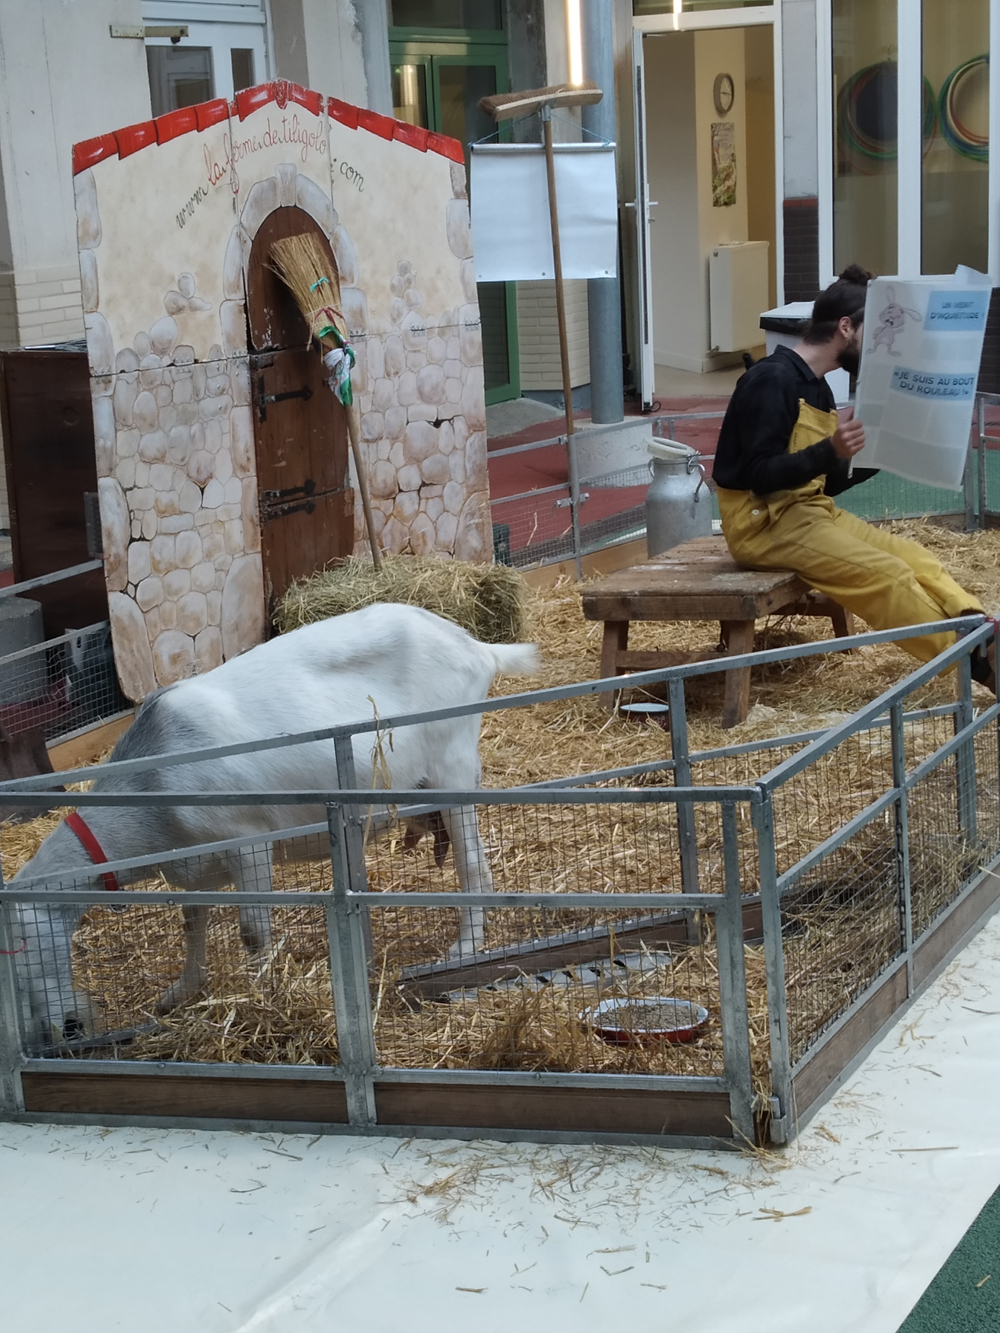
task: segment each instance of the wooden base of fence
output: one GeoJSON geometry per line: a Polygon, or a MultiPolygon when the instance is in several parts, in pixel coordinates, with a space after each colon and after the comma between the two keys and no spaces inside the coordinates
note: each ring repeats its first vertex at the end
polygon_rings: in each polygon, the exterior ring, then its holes
{"type": "Polygon", "coordinates": [[[105,723],[100,723],[77,735],[48,747],[49,758],[55,771],[63,771],[95,761],[103,754],[110,749],[132,724],[135,714],[129,713],[105,723]]]}
{"type": "Polygon", "coordinates": [[[858,1006],[809,1052],[794,1074],[792,1085],[795,1120],[799,1129],[834,1093],[898,1017],[997,909],[1000,899],[1000,873],[994,870],[984,872],[917,945],[913,952],[912,994],[907,995],[906,959],[898,959],[878,981],[858,1006]]]}
{"type": "MultiPolygon", "coordinates": [[[[729,1095],[719,1092],[666,1092],[658,1090],[528,1087],[486,1083],[473,1085],[376,1081],[374,1087],[377,1129],[448,1130],[519,1135],[530,1138],[533,1133],[611,1136],[627,1141],[636,1137],[692,1137],[733,1141],[729,1095]]],[[[218,1120],[221,1128],[248,1121],[293,1125],[305,1123],[348,1127],[345,1087],[337,1081],[167,1076],[125,1072],[93,1074],[34,1070],[23,1073],[24,1119],[53,1116],[121,1121],[152,1119],[171,1122],[218,1120]]]]}

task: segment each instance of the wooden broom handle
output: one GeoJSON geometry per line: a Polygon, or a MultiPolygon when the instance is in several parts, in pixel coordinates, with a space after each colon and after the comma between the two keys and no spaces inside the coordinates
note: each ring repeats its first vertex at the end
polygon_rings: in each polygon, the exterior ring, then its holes
{"type": "Polygon", "coordinates": [[[374,567],[377,571],[381,568],[382,556],[375,529],[367,480],[366,468],[363,460],[360,446],[357,408],[352,405],[346,409],[348,421],[349,436],[362,503],[374,567]]]}

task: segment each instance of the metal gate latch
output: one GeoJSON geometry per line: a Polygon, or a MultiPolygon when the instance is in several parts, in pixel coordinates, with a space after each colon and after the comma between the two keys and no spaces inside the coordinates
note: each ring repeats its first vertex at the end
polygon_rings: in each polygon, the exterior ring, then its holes
{"type": "Polygon", "coordinates": [[[263,522],[299,512],[312,513],[315,509],[315,503],[312,498],[317,489],[315,481],[310,478],[300,485],[278,490],[264,490],[261,494],[261,515],[263,522]]]}
{"type": "Polygon", "coordinates": [[[313,390],[307,385],[297,390],[292,390],[276,394],[266,394],[262,376],[258,383],[258,390],[257,401],[259,422],[263,423],[267,417],[267,405],[296,398],[300,398],[307,401],[313,396],[313,390]]]}

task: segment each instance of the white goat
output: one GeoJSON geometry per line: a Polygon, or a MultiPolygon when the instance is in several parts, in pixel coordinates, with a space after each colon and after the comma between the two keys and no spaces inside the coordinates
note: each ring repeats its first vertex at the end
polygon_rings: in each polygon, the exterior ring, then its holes
{"type": "MultiPolygon", "coordinates": [[[[443,618],[413,607],[382,604],[313,624],[273,639],[205,675],[171,685],[146,700],[133,725],[112,752],[111,762],[249,741],[372,719],[373,703],[382,719],[484,700],[497,671],[530,674],[537,666],[534,645],[485,645],[443,618]]],[[[83,808],[83,817],[110,862],[321,821],[323,808],[288,805],[122,807],[96,805],[83,808]]],[[[96,1016],[89,996],[72,988],[71,941],[85,908],[77,904],[47,906],[21,904],[14,927],[24,943],[17,957],[28,1040],[44,1043],[92,1032],[96,1016]]],[[[338,784],[333,740],[245,753],[195,764],[98,776],[92,789],[105,792],[333,791],[338,784]]],[[[479,714],[399,728],[384,751],[393,788],[472,790],[480,785],[479,714]]],[[[228,881],[247,892],[272,889],[270,852],[258,846],[163,864],[166,879],[184,889],[213,889],[228,881]]],[[[463,891],[492,891],[492,881],[473,806],[440,812],[463,891]]],[[[206,907],[184,909],[187,950],[183,971],[159,1003],[163,1012],[190,998],[206,981],[206,907]]],[[[78,871],[88,856],[76,834],[63,822],[46,840],[14,880],[78,871]]],[[[352,738],[358,786],[386,786],[372,731],[352,738]]],[[[239,913],[244,943],[252,950],[268,945],[270,910],[248,906],[239,913]]],[[[480,944],[483,912],[465,911],[458,949],[480,944]]],[[[59,887],[102,886],[100,865],[62,881],[59,887]]],[[[122,886],[149,875],[149,869],[117,876],[122,886]]]]}

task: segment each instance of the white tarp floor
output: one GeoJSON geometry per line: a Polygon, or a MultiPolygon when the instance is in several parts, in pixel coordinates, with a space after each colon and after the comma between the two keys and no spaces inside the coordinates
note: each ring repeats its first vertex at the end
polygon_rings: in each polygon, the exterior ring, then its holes
{"type": "Polygon", "coordinates": [[[0,1325],[34,1333],[106,1333],[110,1330],[207,1333],[400,1333],[507,1333],[530,1317],[535,1328],[612,1327],[624,1317],[633,1331],[723,1333],[768,1328],[773,1333],[893,1333],[1000,1181],[1000,917],[994,919],[896,1027],[784,1156],[656,1150],[287,1136],[195,1131],[0,1125],[0,1325]]]}

